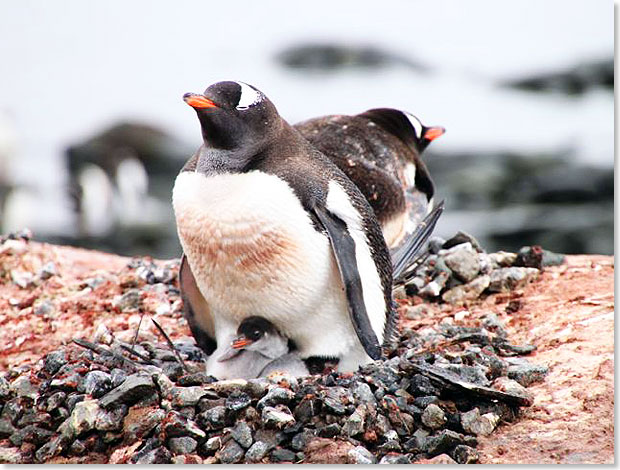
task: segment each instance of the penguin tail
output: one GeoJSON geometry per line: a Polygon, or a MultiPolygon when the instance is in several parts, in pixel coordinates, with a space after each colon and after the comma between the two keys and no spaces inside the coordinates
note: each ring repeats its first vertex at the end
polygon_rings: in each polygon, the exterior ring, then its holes
{"type": "Polygon", "coordinates": [[[444,209],[444,201],[442,200],[418,225],[416,229],[406,241],[392,254],[393,270],[393,282],[394,288],[404,284],[419,265],[426,255],[426,252],[421,252],[422,248],[430,237],[434,229],[436,224],[444,209]]]}

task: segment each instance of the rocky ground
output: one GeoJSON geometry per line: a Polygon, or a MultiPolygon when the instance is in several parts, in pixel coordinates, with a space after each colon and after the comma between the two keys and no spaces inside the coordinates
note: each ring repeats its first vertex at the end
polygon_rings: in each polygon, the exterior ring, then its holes
{"type": "Polygon", "coordinates": [[[534,248],[517,254],[503,253],[488,254],[463,233],[447,242],[435,239],[421,269],[396,292],[403,332],[387,360],[367,366],[353,375],[328,374],[300,379],[278,376],[248,381],[217,382],[201,373],[202,352],[196,348],[182,315],[177,280],[178,262],[134,259],[28,241],[28,233],[0,242],[0,368],[5,371],[0,380],[0,461],[8,463],[154,463],[249,462],[360,463],[455,462],[464,463],[613,463],[613,258],[602,256],[569,256],[562,260],[534,248]],[[169,335],[178,351],[172,352],[151,320],[155,319],[169,335]],[[140,332],[130,353],[137,328],[140,332]]]}

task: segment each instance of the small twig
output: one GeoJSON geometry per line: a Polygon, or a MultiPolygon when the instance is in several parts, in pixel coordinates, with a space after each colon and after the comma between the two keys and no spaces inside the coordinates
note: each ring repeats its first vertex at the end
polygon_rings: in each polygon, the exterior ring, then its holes
{"type": "Polygon", "coordinates": [[[144,315],[144,311],[142,311],[140,317],[138,326],[137,326],[135,334],[131,344],[131,347],[134,348],[137,342],[138,337],[140,328],[144,315]]]}
{"type": "Polygon", "coordinates": [[[168,336],[161,326],[152,318],[151,319],[152,321],[161,334],[162,334],[173,353],[183,368],[185,372],[189,372],[187,367],[173,343],[168,336]]]}
{"type": "Polygon", "coordinates": [[[141,367],[140,364],[112,350],[96,344],[90,342],[83,339],[73,339],[72,341],[76,344],[87,349],[89,349],[99,354],[109,354],[116,358],[124,361],[136,367],[141,367]]]}
{"type": "Polygon", "coordinates": [[[143,361],[151,365],[155,365],[155,363],[149,358],[140,353],[139,353],[133,348],[127,345],[121,343],[119,346],[126,351],[142,360],[143,361]]]}

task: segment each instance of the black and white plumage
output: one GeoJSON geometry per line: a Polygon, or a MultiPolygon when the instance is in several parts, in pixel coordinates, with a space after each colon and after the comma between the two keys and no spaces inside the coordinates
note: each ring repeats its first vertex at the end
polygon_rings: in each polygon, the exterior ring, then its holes
{"type": "Polygon", "coordinates": [[[438,126],[428,127],[422,124],[418,118],[407,112],[389,108],[376,108],[357,115],[332,115],[315,118],[299,123],[294,126],[301,134],[339,167],[358,187],[369,202],[381,224],[385,239],[391,248],[398,248],[409,237],[424,218],[434,207],[433,199],[435,191],[433,182],[426,166],[420,157],[430,142],[444,133],[444,129],[438,126]]]}
{"type": "Polygon", "coordinates": [[[235,378],[248,379],[267,376],[273,373],[283,373],[294,376],[302,376],[309,375],[309,371],[305,364],[294,349],[291,341],[280,334],[272,323],[261,317],[252,316],[242,321],[237,330],[236,336],[227,344],[222,345],[212,354],[207,362],[207,373],[221,379],[230,379],[235,378]]]}
{"type": "Polygon", "coordinates": [[[196,110],[205,142],[187,163],[177,178],[173,192],[173,203],[179,237],[184,251],[180,279],[189,325],[199,345],[209,353],[217,346],[230,340],[243,320],[251,316],[260,316],[272,323],[281,334],[295,342],[301,358],[322,357],[338,358],[340,371],[353,371],[360,365],[380,357],[383,340],[392,336],[395,321],[392,300],[392,267],[389,252],[374,212],[360,191],[342,171],[281,118],[272,102],[254,87],[240,82],[219,82],[209,87],[203,95],[188,94],[183,98],[196,110]]]}

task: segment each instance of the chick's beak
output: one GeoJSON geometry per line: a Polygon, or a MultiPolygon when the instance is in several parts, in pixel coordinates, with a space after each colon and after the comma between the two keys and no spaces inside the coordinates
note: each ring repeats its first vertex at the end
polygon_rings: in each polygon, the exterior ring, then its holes
{"type": "Polygon", "coordinates": [[[187,93],[182,97],[187,104],[196,109],[197,108],[201,109],[204,108],[214,108],[218,106],[214,102],[202,95],[198,94],[191,93],[187,93]]]}
{"type": "Polygon", "coordinates": [[[252,344],[253,341],[243,335],[240,335],[232,341],[231,346],[235,349],[241,349],[251,344],[252,344]]]}

